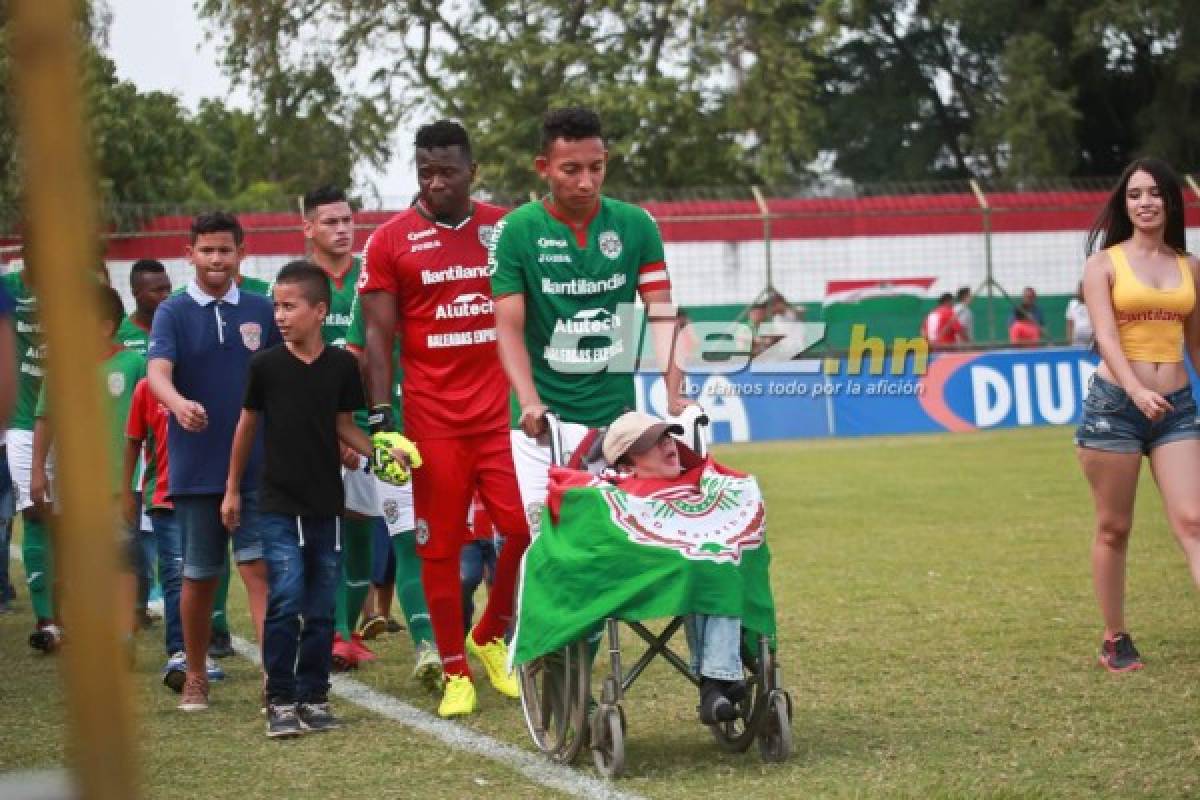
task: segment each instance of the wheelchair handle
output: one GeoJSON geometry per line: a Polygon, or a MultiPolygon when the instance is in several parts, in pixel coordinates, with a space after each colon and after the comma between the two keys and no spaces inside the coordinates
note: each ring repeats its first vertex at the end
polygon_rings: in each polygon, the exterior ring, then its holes
{"type": "Polygon", "coordinates": [[[684,429],[685,441],[697,455],[703,457],[707,455],[707,441],[705,435],[705,429],[710,425],[710,420],[703,408],[697,404],[693,404],[686,407],[676,420],[684,429]]]}

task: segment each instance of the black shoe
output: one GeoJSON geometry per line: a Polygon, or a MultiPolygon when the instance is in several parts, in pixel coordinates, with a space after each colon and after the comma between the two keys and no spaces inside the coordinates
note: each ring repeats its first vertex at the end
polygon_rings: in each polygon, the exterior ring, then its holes
{"type": "Polygon", "coordinates": [[[737,717],[737,709],[723,693],[720,683],[707,678],[702,685],[700,692],[699,714],[702,724],[711,725],[733,720],[737,717]]]}
{"type": "Polygon", "coordinates": [[[340,729],[340,721],[331,713],[328,702],[315,702],[311,703],[298,703],[296,713],[301,727],[307,731],[322,732],[340,729]]]}
{"type": "Polygon", "coordinates": [[[737,704],[741,702],[746,698],[748,692],[747,683],[743,680],[727,682],[723,689],[724,694],[732,703],[737,704]]]}
{"type": "Polygon", "coordinates": [[[210,638],[210,643],[208,649],[208,655],[216,660],[233,656],[235,652],[232,644],[231,635],[228,631],[219,632],[213,631],[210,638]]]}
{"type": "Polygon", "coordinates": [[[267,737],[272,738],[283,738],[301,736],[304,731],[298,718],[296,704],[277,704],[273,703],[268,706],[267,721],[267,737]]]}
{"type": "Polygon", "coordinates": [[[1113,673],[1123,673],[1142,669],[1144,665],[1130,635],[1124,632],[1116,634],[1112,639],[1103,640],[1099,661],[1104,668],[1113,673]]]}
{"type": "Polygon", "coordinates": [[[405,630],[404,625],[400,623],[395,619],[391,617],[387,617],[387,633],[392,634],[400,633],[405,630]]]}

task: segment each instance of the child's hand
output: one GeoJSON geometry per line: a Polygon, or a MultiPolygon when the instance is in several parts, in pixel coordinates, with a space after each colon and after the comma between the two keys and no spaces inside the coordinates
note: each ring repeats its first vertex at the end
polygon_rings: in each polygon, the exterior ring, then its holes
{"type": "Polygon", "coordinates": [[[226,491],[220,507],[220,516],[223,525],[232,533],[240,524],[241,505],[242,505],[240,492],[234,492],[226,491]]]}
{"type": "Polygon", "coordinates": [[[122,498],[123,504],[123,512],[125,520],[128,525],[133,526],[139,517],[137,506],[136,499],[132,491],[127,489],[124,493],[122,498]]]}

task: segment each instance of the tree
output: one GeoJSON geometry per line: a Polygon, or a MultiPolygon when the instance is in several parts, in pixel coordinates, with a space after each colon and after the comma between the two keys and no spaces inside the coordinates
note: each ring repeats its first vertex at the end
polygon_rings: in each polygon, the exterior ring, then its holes
{"type": "Polygon", "coordinates": [[[588,103],[603,115],[614,157],[609,186],[628,189],[794,180],[804,174],[804,165],[815,155],[812,65],[809,56],[811,4],[769,0],[746,3],[688,1],[591,3],[580,0],[542,0],[518,3],[482,2],[451,6],[425,0],[350,0],[338,4],[314,0],[200,0],[199,7],[227,40],[226,68],[265,98],[294,89],[295,78],[324,69],[342,76],[373,69],[367,91],[375,109],[392,109],[378,119],[453,117],[463,122],[473,134],[487,186],[518,191],[534,185],[530,164],[538,144],[540,117],[550,105],[588,103]]]}

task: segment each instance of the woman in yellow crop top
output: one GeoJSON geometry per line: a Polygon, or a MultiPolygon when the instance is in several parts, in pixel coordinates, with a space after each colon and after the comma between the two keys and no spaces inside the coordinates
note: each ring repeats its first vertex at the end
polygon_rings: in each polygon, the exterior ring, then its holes
{"type": "Polygon", "coordinates": [[[1141,669],[1143,665],[1124,620],[1125,564],[1142,455],[1148,455],[1171,529],[1185,553],[1195,583],[1200,584],[1200,423],[1183,359],[1185,354],[1200,368],[1200,313],[1197,309],[1197,285],[1200,263],[1186,252],[1183,198],[1178,177],[1168,165],[1156,159],[1138,159],[1126,169],[1087,238],[1090,256],[1084,268],[1083,291],[1101,361],[1085,400],[1083,417],[1075,436],[1079,461],[1092,490],[1096,516],[1092,558],[1093,581],[1105,628],[1099,663],[1114,673],[1141,669]]]}

